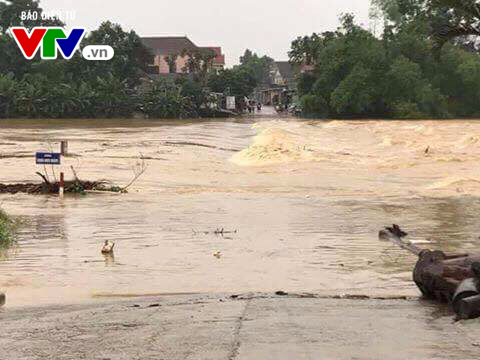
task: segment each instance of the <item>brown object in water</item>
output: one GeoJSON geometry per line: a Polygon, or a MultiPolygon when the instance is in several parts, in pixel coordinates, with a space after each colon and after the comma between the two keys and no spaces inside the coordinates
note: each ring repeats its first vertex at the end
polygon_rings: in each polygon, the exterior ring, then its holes
{"type": "MultiPolygon", "coordinates": [[[[59,186],[59,182],[49,184],[43,183],[40,184],[36,183],[0,184],[0,194],[14,194],[18,193],[35,194],[58,194],[59,186]]],[[[102,182],[97,182],[83,181],[79,182],[75,181],[65,181],[65,193],[77,193],[79,188],[84,191],[93,190],[101,190],[105,188],[102,182]]]]}
{"type": "Polygon", "coordinates": [[[105,242],[101,250],[101,253],[105,255],[112,255],[113,253],[114,248],[115,244],[114,242],[111,242],[107,240],[105,240],[105,242]]]}
{"type": "Polygon", "coordinates": [[[401,230],[398,225],[394,225],[379,232],[379,238],[392,240],[396,244],[419,257],[418,261],[413,272],[413,279],[425,298],[432,299],[442,302],[451,302],[458,287],[464,280],[475,277],[475,275],[472,270],[472,264],[480,261],[480,255],[459,254],[457,255],[448,255],[441,251],[433,251],[419,248],[412,243],[402,240],[407,234],[401,230]]]}
{"type": "MultiPolygon", "coordinates": [[[[35,173],[43,179],[43,183],[34,183],[0,184],[0,194],[10,193],[11,194],[21,193],[34,194],[59,194],[59,182],[50,182],[43,173],[35,173]]],[[[64,183],[65,193],[79,193],[83,191],[108,191],[117,192],[122,190],[121,188],[117,188],[113,186],[107,186],[107,181],[84,181],[79,179],[74,171],[75,180],[71,181],[65,181],[64,183]]]]}
{"type": "Polygon", "coordinates": [[[0,306],[3,306],[4,305],[6,301],[6,297],[5,293],[0,292],[0,306]]]}
{"type": "Polygon", "coordinates": [[[441,251],[436,251],[424,250],[419,255],[419,259],[414,269],[413,276],[414,281],[422,293],[426,298],[449,303],[453,300],[454,295],[459,285],[465,280],[474,277],[474,274],[471,267],[473,263],[480,261],[480,256],[471,256],[467,254],[453,255],[449,256],[441,251]]]}

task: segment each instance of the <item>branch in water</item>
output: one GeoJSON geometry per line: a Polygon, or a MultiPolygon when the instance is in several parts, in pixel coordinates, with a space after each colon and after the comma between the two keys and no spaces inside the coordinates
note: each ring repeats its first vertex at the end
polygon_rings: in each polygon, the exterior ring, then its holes
{"type": "Polygon", "coordinates": [[[137,163],[133,168],[134,176],[132,180],[125,186],[122,189],[123,192],[126,192],[128,188],[136,182],[145,172],[147,168],[147,165],[142,154],[140,154],[141,163],[137,163]]]}
{"type": "Polygon", "coordinates": [[[45,184],[50,185],[51,185],[51,184],[47,178],[46,177],[46,176],[39,172],[36,172],[36,174],[42,178],[45,184]]]}

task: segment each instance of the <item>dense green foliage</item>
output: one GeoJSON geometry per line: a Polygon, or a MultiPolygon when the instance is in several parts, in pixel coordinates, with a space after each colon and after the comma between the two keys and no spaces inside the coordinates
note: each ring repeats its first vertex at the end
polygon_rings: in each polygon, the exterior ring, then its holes
{"type": "Polygon", "coordinates": [[[11,26],[22,26],[30,29],[36,26],[63,26],[64,24],[57,19],[43,19],[39,18],[38,20],[22,20],[22,12],[29,11],[42,13],[42,9],[39,5],[39,1],[25,0],[9,0],[0,2],[0,33],[6,33],[11,26]]]}
{"type": "Polygon", "coordinates": [[[213,74],[209,79],[208,86],[212,91],[229,95],[241,97],[245,96],[249,96],[257,85],[257,81],[256,81],[253,73],[247,69],[241,66],[230,69],[225,69],[217,74],[213,74]]]}
{"type": "Polygon", "coordinates": [[[426,117],[443,118],[460,116],[465,117],[480,116],[480,58],[476,50],[460,42],[444,44],[439,57],[434,51],[436,39],[432,37],[432,19],[426,19],[420,5],[423,1],[392,1],[385,0],[384,3],[404,4],[404,8],[395,8],[397,12],[387,19],[385,30],[381,38],[376,37],[370,32],[355,24],[353,15],[345,15],[342,19],[342,27],[336,31],[299,39],[293,43],[290,58],[292,63],[314,65],[314,70],[301,75],[298,84],[301,105],[305,114],[335,117],[376,117],[415,118],[426,117]],[[398,17],[398,10],[409,10],[398,17]]]}
{"type": "Polygon", "coordinates": [[[15,236],[15,223],[4,211],[0,209],[0,248],[4,248],[10,246],[14,242],[15,236]]]}
{"type": "Polygon", "coordinates": [[[416,24],[422,24],[428,28],[428,32],[431,36],[433,48],[438,56],[440,56],[440,51],[447,42],[452,40],[457,44],[463,45],[473,50],[476,48],[476,37],[480,35],[480,1],[475,0],[372,0],[372,8],[376,14],[383,14],[386,21],[386,28],[389,30],[403,28],[416,24]]]}
{"type": "Polygon", "coordinates": [[[187,118],[213,116],[213,114],[207,105],[214,102],[209,93],[203,88],[199,82],[186,78],[179,78],[173,83],[162,81],[157,82],[142,95],[142,104],[140,110],[150,118],[187,118]]]}
{"type": "Polygon", "coordinates": [[[240,65],[235,67],[243,70],[250,75],[254,79],[256,84],[260,85],[263,84],[267,84],[270,82],[271,74],[272,67],[274,63],[273,59],[265,55],[264,56],[260,56],[248,49],[246,49],[243,56],[240,57],[240,65]]]}
{"type": "MultiPolygon", "coordinates": [[[[480,34],[480,0],[372,0],[376,15],[383,23],[383,34],[379,36],[355,24],[353,16],[348,14],[342,17],[342,26],[336,30],[297,38],[293,42],[289,55],[291,63],[313,70],[305,72],[298,77],[298,98],[305,115],[314,116],[345,117],[438,118],[480,116],[480,62],[476,36],[480,34]]],[[[211,116],[210,105],[215,102],[209,92],[222,93],[242,98],[251,95],[256,87],[270,83],[273,60],[267,56],[260,56],[247,49],[240,59],[240,65],[216,73],[210,70],[214,52],[202,51],[178,54],[187,55],[189,59],[184,70],[191,75],[178,78],[175,82],[153,81],[146,74],[151,56],[134,31],[125,32],[119,25],[106,22],[85,37],[81,46],[92,44],[109,44],[115,49],[115,56],[111,61],[99,62],[85,60],[78,51],[71,60],[44,61],[38,58],[26,61],[7,30],[12,26],[65,25],[56,20],[21,21],[20,13],[27,9],[42,12],[37,0],[0,1],[0,118],[24,117],[35,118],[75,118],[130,117],[137,113],[156,118],[211,116]]],[[[175,57],[167,60],[174,71],[175,57]]]]}
{"type": "Polygon", "coordinates": [[[209,77],[208,84],[212,91],[226,94],[238,97],[249,97],[257,86],[268,83],[270,79],[270,73],[273,64],[273,60],[267,56],[259,56],[247,48],[243,56],[240,57],[240,65],[235,66],[231,69],[227,69],[222,71],[217,74],[213,74],[209,77]]]}
{"type": "MultiPolygon", "coordinates": [[[[174,83],[151,80],[147,74],[147,70],[152,57],[134,31],[126,32],[119,25],[108,22],[103,23],[98,29],[88,34],[82,41],[82,46],[101,44],[112,46],[116,53],[111,61],[86,61],[78,51],[72,59],[42,60],[38,56],[32,60],[27,60],[23,57],[14,40],[7,31],[12,26],[23,26],[28,27],[52,25],[64,26],[57,20],[21,21],[20,13],[29,9],[43,13],[36,0],[21,0],[17,2],[0,2],[0,104],[0,118],[26,117],[31,118],[98,118],[129,117],[139,112],[149,117],[162,118],[173,118],[211,115],[210,105],[211,101],[207,87],[210,77],[218,77],[209,70],[214,54],[208,51],[182,54],[190,56],[184,70],[192,75],[181,77],[174,83]]],[[[250,77],[246,80],[236,77],[232,79],[226,78],[234,82],[224,85],[247,94],[253,89],[250,77]],[[242,81],[248,83],[247,91],[242,81]]]]}
{"type": "Polygon", "coordinates": [[[22,22],[19,13],[28,8],[42,13],[37,1],[23,0],[18,2],[0,3],[0,50],[3,54],[0,58],[0,118],[23,117],[35,118],[104,117],[130,116],[139,107],[143,100],[136,91],[143,73],[147,66],[150,54],[142,45],[139,37],[133,32],[124,32],[120,26],[105,21],[99,28],[86,36],[81,45],[98,44],[113,45],[116,56],[110,61],[86,61],[78,51],[70,61],[61,59],[45,61],[38,56],[32,60],[24,59],[13,39],[7,32],[9,26],[18,25],[29,27],[43,25],[63,25],[55,20],[28,22],[22,22]]]}

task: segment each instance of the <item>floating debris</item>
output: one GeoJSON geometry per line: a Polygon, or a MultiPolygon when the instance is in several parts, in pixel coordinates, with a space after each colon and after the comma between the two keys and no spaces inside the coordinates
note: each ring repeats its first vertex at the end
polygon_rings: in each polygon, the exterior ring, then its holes
{"type": "Polygon", "coordinates": [[[231,234],[237,234],[238,232],[238,230],[226,230],[223,228],[218,228],[214,231],[201,231],[199,232],[193,229],[192,230],[193,234],[195,235],[200,234],[207,235],[211,234],[218,235],[222,235],[220,236],[231,234]]]}
{"type": "Polygon", "coordinates": [[[101,253],[105,255],[109,255],[113,254],[113,252],[115,244],[114,242],[110,242],[109,240],[105,240],[105,242],[101,250],[101,253]]]}
{"type": "Polygon", "coordinates": [[[480,255],[462,254],[458,254],[448,255],[443,252],[438,250],[434,251],[417,247],[414,243],[402,239],[408,235],[397,225],[394,225],[378,232],[381,239],[389,239],[397,245],[413,254],[418,256],[418,260],[413,272],[413,279],[419,289],[425,298],[440,301],[438,302],[449,303],[452,307],[457,315],[457,319],[466,319],[480,317],[480,255]]]}

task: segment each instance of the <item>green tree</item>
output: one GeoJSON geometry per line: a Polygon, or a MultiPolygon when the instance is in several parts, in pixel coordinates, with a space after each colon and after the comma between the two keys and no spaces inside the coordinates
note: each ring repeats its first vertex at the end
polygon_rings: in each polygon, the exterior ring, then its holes
{"type": "Polygon", "coordinates": [[[250,69],[240,66],[232,69],[227,69],[223,70],[217,74],[213,74],[209,79],[208,85],[211,90],[215,92],[228,94],[233,96],[240,97],[250,96],[257,85],[257,82],[253,73],[250,69]]]}
{"type": "Polygon", "coordinates": [[[342,26],[320,48],[313,62],[315,66],[313,72],[303,74],[298,81],[298,92],[305,115],[314,115],[336,117],[385,117],[408,118],[430,117],[443,118],[453,116],[476,116],[479,112],[480,77],[480,57],[469,49],[465,49],[464,44],[456,42],[444,46],[442,57],[438,60],[432,53],[433,40],[429,35],[429,24],[414,18],[421,9],[413,6],[393,25],[386,28],[382,38],[378,38],[366,30],[355,24],[353,17],[348,14],[342,18],[342,26]]]}
{"type": "Polygon", "coordinates": [[[480,36],[480,1],[476,0],[376,0],[372,0],[373,5],[384,11],[385,18],[400,26],[413,22],[429,24],[430,30],[429,34],[434,36],[436,50],[441,49],[445,43],[453,39],[462,42],[468,41],[468,36],[480,36]]]}
{"type": "Polygon", "coordinates": [[[288,54],[291,63],[299,65],[301,64],[310,65],[314,65],[321,51],[324,47],[326,42],[336,35],[330,32],[327,32],[320,35],[314,33],[310,36],[299,37],[291,43],[291,49],[288,54]]]}
{"type": "Polygon", "coordinates": [[[15,80],[12,74],[6,75],[0,74],[0,118],[6,118],[14,115],[15,109],[15,103],[18,93],[18,84],[15,80]]]}
{"type": "Polygon", "coordinates": [[[318,102],[327,105],[331,116],[364,116],[371,113],[381,113],[384,109],[382,79],[386,65],[385,51],[382,43],[367,31],[354,24],[353,17],[347,15],[342,18],[342,26],[324,45],[315,60],[316,65],[313,75],[317,79],[312,88],[312,93],[319,98],[318,102]]]}
{"type": "Polygon", "coordinates": [[[241,56],[239,60],[240,60],[240,64],[245,64],[252,60],[252,59],[254,56],[253,52],[249,49],[246,49],[243,56],[241,56]]]}
{"type": "Polygon", "coordinates": [[[413,62],[402,56],[395,60],[387,74],[387,80],[388,88],[386,92],[387,100],[391,111],[395,117],[404,118],[416,118],[429,116],[443,117],[447,115],[446,105],[444,99],[439,90],[435,88],[424,78],[419,64],[413,62]]]}
{"type": "Polygon", "coordinates": [[[174,83],[181,88],[180,93],[185,99],[189,99],[191,106],[191,116],[202,116],[206,114],[208,109],[209,109],[208,105],[212,100],[209,91],[199,82],[191,79],[187,77],[180,77],[174,83]]]}
{"type": "MultiPolygon", "coordinates": [[[[57,22],[23,22],[19,21],[19,12],[27,10],[36,11],[41,15],[41,9],[37,1],[20,0],[15,2],[0,1],[0,50],[2,54],[0,58],[0,118],[17,117],[46,118],[76,118],[85,117],[98,118],[129,117],[136,111],[143,111],[147,116],[163,118],[170,117],[207,116],[211,98],[205,87],[215,55],[213,51],[206,50],[192,53],[187,65],[193,74],[193,78],[180,78],[176,84],[157,82],[148,87],[146,71],[152,59],[151,53],[145,48],[135,31],[124,31],[120,25],[106,22],[86,36],[82,43],[82,46],[104,44],[114,47],[115,55],[111,61],[86,61],[78,51],[71,60],[58,59],[54,61],[45,61],[39,58],[27,61],[22,55],[11,36],[3,30],[12,25],[31,27],[39,25],[63,25],[57,22]]],[[[236,70],[234,90],[244,92],[242,77],[236,70]]],[[[177,70],[173,68],[177,56],[171,56],[170,61],[172,73],[177,70]]]]}
{"type": "Polygon", "coordinates": [[[0,54],[2,54],[0,58],[0,74],[7,74],[11,73],[16,77],[20,77],[32,69],[32,63],[38,60],[33,60],[29,61],[25,59],[13,38],[8,35],[4,34],[0,34],[0,54]]]}
{"type": "Polygon", "coordinates": [[[110,61],[88,61],[83,58],[79,52],[72,59],[67,62],[65,71],[69,73],[75,74],[75,80],[81,80],[86,81],[109,75],[119,79],[122,82],[130,89],[132,89],[139,85],[141,78],[147,71],[152,56],[148,49],[143,45],[140,38],[133,30],[128,32],[124,31],[120,25],[108,21],[101,24],[99,28],[87,35],[82,42],[82,46],[102,44],[112,46],[115,52],[115,56],[110,61]]]}
{"type": "Polygon", "coordinates": [[[0,49],[6,50],[0,60],[0,117],[13,117],[17,116],[28,117],[119,117],[130,116],[136,108],[138,99],[136,88],[139,84],[150,59],[150,55],[134,32],[124,32],[119,25],[106,22],[97,30],[88,35],[84,44],[109,44],[115,49],[115,56],[111,61],[101,62],[87,61],[78,53],[70,60],[58,59],[54,61],[47,61],[36,59],[29,61],[25,60],[11,38],[8,34],[0,34],[0,49]]]}
{"type": "Polygon", "coordinates": [[[317,80],[316,76],[311,73],[307,72],[299,75],[297,85],[298,95],[301,96],[311,93],[315,84],[317,80]]]}
{"type": "Polygon", "coordinates": [[[375,95],[375,88],[371,82],[373,76],[372,75],[371,71],[360,64],[357,64],[351,71],[338,85],[331,95],[331,105],[333,109],[337,114],[354,115],[362,115],[370,113],[374,111],[375,95]]]}
{"type": "Polygon", "coordinates": [[[149,91],[144,94],[141,109],[149,118],[182,118],[191,117],[196,115],[193,110],[191,100],[187,97],[182,95],[182,90],[181,86],[161,81],[154,84],[149,91]]]}
{"type": "Polygon", "coordinates": [[[255,80],[258,85],[262,84],[266,84],[270,83],[271,72],[274,61],[273,59],[265,55],[264,56],[260,56],[248,49],[247,49],[242,57],[240,57],[240,64],[238,67],[246,70],[245,74],[248,73],[252,74],[255,80]]]}
{"type": "Polygon", "coordinates": [[[15,77],[20,78],[26,73],[32,71],[32,66],[40,61],[39,55],[33,60],[29,60],[25,59],[13,38],[9,34],[8,30],[13,26],[22,26],[31,29],[36,26],[65,26],[62,22],[55,18],[51,19],[42,19],[43,10],[39,5],[39,1],[27,0],[16,0],[14,1],[0,1],[0,52],[1,56],[0,67],[0,74],[13,73],[15,77]],[[37,16],[37,20],[22,20],[22,13],[29,11],[37,16]]]}
{"type": "Polygon", "coordinates": [[[6,1],[0,1],[0,34],[6,34],[10,27],[17,26],[25,27],[31,29],[36,26],[58,26],[63,27],[65,24],[56,18],[48,19],[42,19],[43,10],[39,5],[39,1],[31,0],[10,0],[6,1]],[[35,14],[36,19],[22,19],[22,13],[28,13],[35,14]]]}

